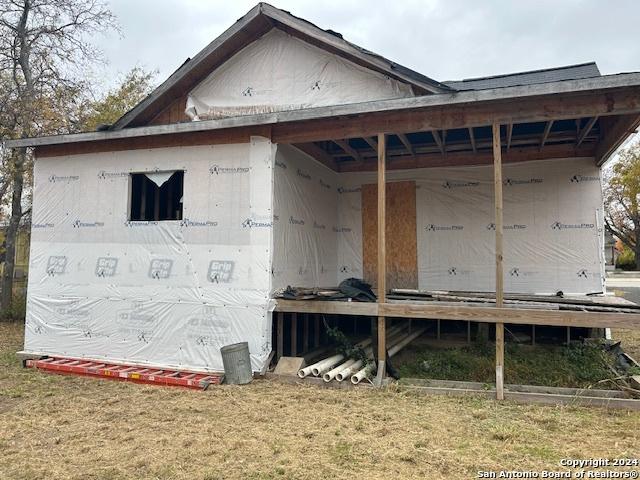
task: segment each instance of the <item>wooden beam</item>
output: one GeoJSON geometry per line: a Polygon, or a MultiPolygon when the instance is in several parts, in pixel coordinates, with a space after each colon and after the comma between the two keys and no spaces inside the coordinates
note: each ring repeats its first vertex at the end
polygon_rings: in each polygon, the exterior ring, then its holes
{"type": "Polygon", "coordinates": [[[640,115],[634,114],[630,115],[624,115],[617,117],[614,121],[613,117],[606,117],[607,122],[603,122],[604,118],[601,118],[601,133],[599,142],[595,154],[597,166],[600,166],[612,155],[640,125],[640,115]]]}
{"type": "Polygon", "coordinates": [[[415,154],[414,149],[411,143],[408,138],[405,134],[396,134],[396,135],[400,140],[407,150],[410,155],[414,155],[415,154]]]}
{"type": "Polygon", "coordinates": [[[511,146],[513,131],[513,123],[508,123],[506,128],[507,128],[506,148],[507,152],[508,152],[511,146]]]}
{"type": "Polygon", "coordinates": [[[540,148],[541,150],[544,146],[546,142],[554,122],[555,121],[551,120],[546,123],[545,127],[540,144],[540,148]]]}
{"type": "Polygon", "coordinates": [[[276,361],[283,357],[283,350],[284,344],[283,340],[284,334],[284,312],[277,312],[277,327],[276,331],[277,355],[276,361]]]}
{"type": "Polygon", "coordinates": [[[474,154],[477,153],[477,149],[475,139],[473,127],[469,127],[468,130],[470,138],[470,140],[472,148],[474,154]]]}
{"type": "Polygon", "coordinates": [[[315,143],[311,142],[311,143],[294,144],[293,146],[298,149],[305,153],[332,170],[337,171],[338,169],[337,163],[335,159],[329,155],[326,151],[315,143]]]}
{"type": "Polygon", "coordinates": [[[437,130],[432,130],[431,132],[434,139],[443,156],[445,152],[443,142],[439,133],[437,130]]]}
{"type": "Polygon", "coordinates": [[[336,139],[332,141],[342,148],[345,152],[351,156],[356,160],[360,160],[361,156],[354,148],[349,145],[348,140],[336,139]]]}
{"type": "MultiPolygon", "coordinates": [[[[504,296],[503,259],[503,215],[502,174],[501,140],[500,135],[500,124],[494,123],[492,127],[493,135],[494,171],[495,229],[495,257],[496,267],[495,278],[496,308],[502,308],[504,296]]],[[[496,394],[498,400],[504,400],[504,324],[499,321],[496,325],[496,394]]]]}
{"type": "Polygon", "coordinates": [[[376,139],[366,136],[362,138],[365,139],[363,140],[369,144],[369,145],[374,151],[377,155],[377,150],[378,148],[376,139]]]}
{"type": "MultiPolygon", "coordinates": [[[[405,156],[396,156],[388,158],[387,170],[393,170],[453,166],[493,165],[493,155],[491,151],[480,151],[475,154],[467,152],[447,152],[446,157],[439,153],[418,153],[413,157],[405,156]]],[[[503,155],[503,163],[524,162],[528,161],[574,157],[593,157],[595,152],[595,145],[585,144],[578,148],[573,144],[549,144],[542,151],[536,146],[522,147],[516,148],[512,147],[511,151],[503,155]]],[[[366,171],[376,171],[376,162],[365,160],[356,162],[352,161],[339,164],[339,172],[366,171]]]]}
{"type": "Polygon", "coordinates": [[[290,332],[291,348],[290,356],[294,357],[297,356],[297,312],[293,312],[291,315],[291,328],[290,332]]]}
{"type": "MultiPolygon", "coordinates": [[[[378,250],[377,267],[377,303],[385,303],[386,285],[386,139],[385,134],[378,134],[378,159],[377,198],[377,246],[378,250]]],[[[377,341],[377,346],[378,370],[376,378],[377,383],[381,385],[382,381],[386,375],[385,367],[386,355],[386,320],[384,316],[378,316],[377,341]]]]}
{"type": "Polygon", "coordinates": [[[299,312],[338,315],[354,315],[374,317],[378,316],[421,319],[483,322],[488,323],[509,323],[525,325],[565,326],[600,328],[640,329],[640,314],[554,310],[524,308],[475,306],[467,304],[455,305],[439,305],[439,302],[410,303],[406,302],[394,303],[348,302],[281,300],[277,299],[276,312],[299,312]]]}
{"type": "Polygon", "coordinates": [[[590,119],[580,133],[578,134],[577,139],[576,146],[579,146],[590,132],[598,119],[598,116],[595,116],[590,119]]]}

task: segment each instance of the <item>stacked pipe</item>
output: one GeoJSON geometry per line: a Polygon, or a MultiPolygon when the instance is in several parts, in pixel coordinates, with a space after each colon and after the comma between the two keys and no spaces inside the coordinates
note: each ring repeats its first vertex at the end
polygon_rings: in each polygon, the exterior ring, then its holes
{"type": "MultiPolygon", "coordinates": [[[[357,384],[366,379],[369,379],[375,368],[375,364],[371,361],[364,365],[365,361],[350,358],[346,359],[344,355],[340,354],[336,354],[299,370],[298,375],[301,379],[309,375],[317,376],[321,376],[326,383],[335,380],[341,382],[350,377],[352,384],[357,384]]],[[[403,326],[394,326],[387,331],[388,337],[387,342],[389,346],[388,351],[389,357],[395,355],[403,348],[422,334],[426,329],[419,329],[411,333],[405,332],[403,326]]],[[[366,357],[370,359],[373,357],[373,352],[372,339],[370,338],[358,343],[356,347],[362,348],[366,357]]]]}
{"type": "MultiPolygon", "coordinates": [[[[325,373],[329,372],[337,366],[340,367],[345,364],[338,365],[344,359],[344,355],[340,354],[337,354],[303,368],[298,371],[298,375],[300,378],[304,378],[309,375],[318,376],[324,376],[325,373]]],[[[372,342],[371,337],[356,344],[356,347],[365,349],[365,353],[372,351],[370,346],[372,342]]],[[[398,327],[394,327],[388,332],[391,334],[397,333],[401,329],[398,327]]]]}

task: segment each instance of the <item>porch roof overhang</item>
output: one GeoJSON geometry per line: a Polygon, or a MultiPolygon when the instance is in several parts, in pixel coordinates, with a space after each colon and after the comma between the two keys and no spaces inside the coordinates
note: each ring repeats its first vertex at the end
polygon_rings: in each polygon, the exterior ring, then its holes
{"type": "MultiPolygon", "coordinates": [[[[547,122],[540,138],[543,146],[552,130],[551,122],[570,119],[586,119],[578,127],[575,140],[578,145],[583,142],[598,120],[608,117],[598,133],[599,138],[593,154],[601,165],[622,141],[640,124],[640,73],[626,73],[578,80],[571,80],[530,85],[428,95],[416,97],[259,114],[185,123],[128,128],[117,130],[10,140],[3,142],[7,148],[30,147],[47,147],[74,144],[86,147],[86,151],[97,151],[98,144],[103,144],[102,151],[125,149],[123,145],[144,137],[145,148],[152,148],[156,139],[162,144],[162,137],[180,137],[182,145],[188,145],[191,138],[198,144],[206,143],[206,137],[240,130],[266,132],[275,143],[309,144],[317,146],[314,142],[370,136],[384,133],[397,135],[411,154],[411,146],[404,134],[408,132],[431,132],[450,129],[470,129],[469,134],[474,153],[476,149],[472,128],[488,126],[496,122],[508,126],[520,123],[547,122]]],[[[344,153],[349,155],[350,144],[343,144],[344,153]]],[[[432,139],[440,146],[436,133],[432,139]]]]}

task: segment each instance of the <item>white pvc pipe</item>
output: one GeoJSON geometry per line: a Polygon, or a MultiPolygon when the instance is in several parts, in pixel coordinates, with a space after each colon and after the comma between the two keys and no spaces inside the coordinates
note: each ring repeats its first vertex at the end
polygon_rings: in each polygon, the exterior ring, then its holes
{"type": "Polygon", "coordinates": [[[331,369],[340,362],[344,359],[344,355],[338,354],[328,358],[316,365],[312,369],[312,374],[315,376],[320,376],[331,369]]]}
{"type": "Polygon", "coordinates": [[[323,379],[325,382],[329,382],[334,379],[339,372],[347,368],[348,368],[355,363],[355,359],[350,359],[345,362],[339,365],[323,375],[323,379]]]}
{"type": "MultiPolygon", "coordinates": [[[[303,368],[298,371],[299,378],[304,378],[312,374],[315,376],[319,376],[327,372],[339,362],[344,359],[343,355],[338,361],[334,359],[340,355],[335,355],[322,360],[321,360],[309,366],[303,368]],[[332,364],[327,368],[325,363],[331,359],[334,363],[328,362],[332,364]]],[[[368,338],[355,345],[361,348],[368,347],[365,351],[368,355],[372,352],[370,344],[372,343],[372,338],[368,338]]],[[[388,331],[389,336],[398,334],[402,330],[403,326],[396,326],[388,331]]],[[[343,380],[347,377],[345,374],[343,380]]]]}
{"type": "MultiPolygon", "coordinates": [[[[426,329],[420,329],[397,340],[397,341],[388,351],[389,358],[391,357],[398,353],[398,352],[412,341],[421,335],[426,329]]],[[[372,372],[374,367],[373,363],[370,363],[352,376],[350,381],[354,384],[357,384],[366,378],[368,378],[372,372]]]]}
{"type": "Polygon", "coordinates": [[[360,370],[362,368],[363,362],[362,360],[359,360],[354,363],[348,367],[342,370],[336,374],[335,379],[340,382],[341,382],[360,370]]]}
{"type": "Polygon", "coordinates": [[[351,377],[351,382],[355,385],[360,383],[364,379],[369,377],[372,372],[374,367],[373,363],[369,363],[369,364],[360,370],[351,377]]]}

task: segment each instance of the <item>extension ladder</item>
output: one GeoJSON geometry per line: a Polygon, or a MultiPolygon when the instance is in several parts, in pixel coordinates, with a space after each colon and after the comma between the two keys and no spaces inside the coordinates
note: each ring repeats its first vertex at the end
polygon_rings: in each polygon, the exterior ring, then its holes
{"type": "Polygon", "coordinates": [[[172,386],[206,390],[210,384],[220,384],[223,379],[223,374],[215,373],[201,373],[179,370],[140,367],[118,364],[112,364],[95,361],[56,357],[49,357],[38,360],[26,360],[25,366],[58,374],[87,376],[146,384],[172,386]]]}

